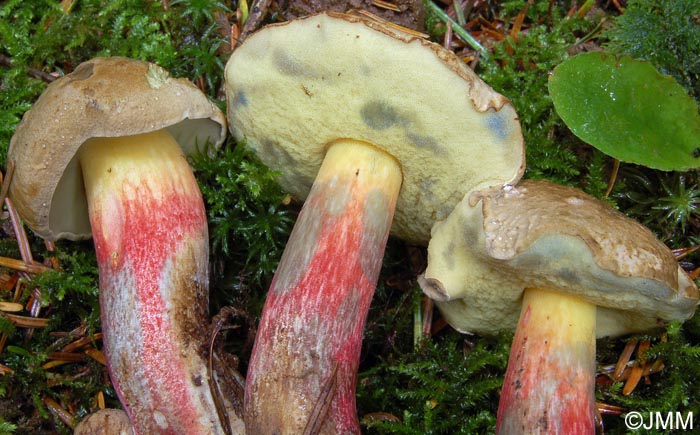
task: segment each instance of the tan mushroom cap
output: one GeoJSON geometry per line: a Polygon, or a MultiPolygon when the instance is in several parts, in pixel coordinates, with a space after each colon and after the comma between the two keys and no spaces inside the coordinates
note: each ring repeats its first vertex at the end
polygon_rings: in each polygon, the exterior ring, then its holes
{"type": "Polygon", "coordinates": [[[440,46],[359,17],[329,12],[281,24],[269,26],[251,36],[234,52],[226,66],[226,88],[230,129],[237,139],[245,139],[266,165],[281,172],[279,179],[281,186],[300,200],[307,196],[328,147],[339,139],[353,139],[374,145],[396,158],[401,166],[403,181],[392,228],[393,234],[415,243],[427,244],[433,223],[446,217],[467,192],[476,189],[516,182],[524,170],[524,144],[517,114],[509,101],[482,81],[455,55],[440,46]]]}
{"type": "Polygon", "coordinates": [[[123,410],[113,409],[103,409],[86,416],[76,427],[72,435],[133,435],[133,431],[131,423],[127,415],[123,410]]]}
{"type": "Polygon", "coordinates": [[[81,64],[71,73],[51,83],[24,117],[9,144],[8,161],[15,161],[15,170],[9,193],[18,211],[29,227],[42,237],[49,240],[64,238],[75,240],[89,238],[91,233],[81,172],[76,155],[81,145],[89,138],[127,136],[149,132],[165,128],[172,134],[186,154],[191,154],[208,141],[217,147],[225,140],[226,123],[223,113],[195,86],[186,79],[170,78],[167,72],[157,65],[125,58],[112,57],[108,58],[96,58],[81,64]]]}
{"type": "Polygon", "coordinates": [[[503,329],[515,329],[518,321],[523,290],[528,287],[541,287],[573,294],[597,305],[597,337],[646,331],[659,326],[659,321],[684,320],[692,317],[698,304],[698,288],[679,266],[671,251],[646,228],[606,204],[578,190],[544,181],[527,180],[516,186],[477,192],[460,203],[448,219],[435,225],[429,247],[428,267],[420,281],[424,292],[434,299],[447,321],[461,332],[493,333],[503,329]]]}

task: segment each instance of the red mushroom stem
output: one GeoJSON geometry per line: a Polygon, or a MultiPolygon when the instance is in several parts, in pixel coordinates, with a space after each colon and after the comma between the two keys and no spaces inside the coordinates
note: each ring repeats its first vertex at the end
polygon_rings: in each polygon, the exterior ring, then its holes
{"type": "Polygon", "coordinates": [[[596,305],[573,296],[538,288],[531,288],[524,291],[522,309],[512,346],[498,410],[496,435],[545,434],[568,434],[595,435],[595,398],[594,394],[596,305]]]}
{"type": "Polygon", "coordinates": [[[208,238],[205,210],[197,183],[179,146],[167,132],[161,131],[128,137],[91,139],[84,144],[79,155],[88,201],[89,213],[100,274],[100,299],[104,345],[109,371],[118,395],[132,422],[136,435],[223,434],[209,386],[205,360],[208,317],[208,238]]]}
{"type": "Polygon", "coordinates": [[[345,140],[334,143],[329,149],[291,235],[267,296],[249,368],[245,395],[245,416],[248,433],[288,435],[327,434],[359,434],[359,425],[355,407],[355,387],[365,320],[376,285],[402,179],[400,167],[392,157],[368,144],[345,140]]]}

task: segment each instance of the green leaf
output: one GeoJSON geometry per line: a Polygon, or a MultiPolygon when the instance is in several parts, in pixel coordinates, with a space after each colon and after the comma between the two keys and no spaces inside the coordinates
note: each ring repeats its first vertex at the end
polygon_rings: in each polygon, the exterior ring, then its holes
{"type": "Polygon", "coordinates": [[[634,163],[661,170],[681,170],[700,167],[700,117],[696,103],[672,77],[660,73],[649,63],[635,60],[628,56],[618,56],[600,52],[591,52],[575,56],[556,67],[549,80],[549,91],[557,112],[575,135],[607,154],[622,161],[634,163]]]}

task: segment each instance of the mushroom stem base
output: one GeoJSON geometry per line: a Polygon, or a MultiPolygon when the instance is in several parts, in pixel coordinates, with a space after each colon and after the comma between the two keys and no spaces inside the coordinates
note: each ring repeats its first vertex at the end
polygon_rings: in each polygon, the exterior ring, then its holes
{"type": "Polygon", "coordinates": [[[498,410],[496,435],[569,434],[593,435],[595,431],[595,399],[594,395],[596,306],[576,297],[538,288],[525,289],[521,314],[514,338],[498,410]]]}
{"type": "Polygon", "coordinates": [[[103,339],[108,368],[117,393],[134,426],[136,435],[225,434],[218,419],[205,360],[208,319],[208,248],[207,223],[202,198],[195,179],[178,144],[166,131],[158,131],[131,137],[90,139],[82,147],[79,155],[88,201],[88,207],[100,275],[100,298],[103,339]]]}
{"type": "Polygon", "coordinates": [[[368,144],[352,141],[334,142],[329,149],[291,235],[267,296],[249,368],[245,396],[245,419],[248,432],[260,435],[317,435],[360,434],[355,407],[355,388],[364,324],[376,284],[402,178],[399,164],[390,156],[368,144]]]}

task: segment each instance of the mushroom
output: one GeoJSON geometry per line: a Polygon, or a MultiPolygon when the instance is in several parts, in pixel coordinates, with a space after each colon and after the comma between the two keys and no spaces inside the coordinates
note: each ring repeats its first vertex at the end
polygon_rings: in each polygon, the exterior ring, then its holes
{"type": "Polygon", "coordinates": [[[595,338],[652,330],[667,321],[685,321],[693,315],[698,303],[698,288],[679,266],[670,250],[647,229],[606,204],[578,190],[544,181],[527,181],[514,187],[508,186],[474,193],[460,203],[448,218],[434,226],[429,248],[427,269],[419,281],[424,292],[433,299],[449,324],[461,332],[491,334],[499,330],[516,328],[497,416],[497,434],[594,434],[595,338]]]}
{"type": "Polygon", "coordinates": [[[74,429],[73,435],[133,435],[134,433],[128,416],[123,410],[113,409],[102,409],[91,414],[84,418],[74,429]]]}
{"type": "Polygon", "coordinates": [[[15,173],[8,193],[26,224],[46,240],[93,238],[99,267],[101,320],[107,365],[116,391],[138,434],[223,434],[208,381],[211,375],[207,370],[208,304],[208,238],[206,214],[200,191],[185,156],[209,141],[218,147],[225,139],[226,123],[222,113],[188,80],[170,78],[167,72],[155,64],[123,58],[97,58],[80,64],[73,72],[51,83],[24,117],[10,143],[8,161],[15,161],[15,173]]]}
{"type": "Polygon", "coordinates": [[[472,189],[514,182],[520,178],[524,164],[524,146],[517,115],[508,100],[483,82],[452,53],[439,46],[372,21],[341,14],[325,13],[265,28],[249,37],[232,55],[225,70],[229,122],[232,133],[254,150],[264,163],[278,172],[280,185],[298,199],[306,199],[270,287],[260,322],[247,376],[244,411],[248,431],[258,434],[335,434],[360,433],[355,408],[355,388],[364,324],[379,274],[385,246],[393,220],[393,234],[412,243],[427,244],[432,223],[447,216],[464,194],[472,189]]]}

